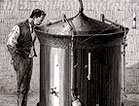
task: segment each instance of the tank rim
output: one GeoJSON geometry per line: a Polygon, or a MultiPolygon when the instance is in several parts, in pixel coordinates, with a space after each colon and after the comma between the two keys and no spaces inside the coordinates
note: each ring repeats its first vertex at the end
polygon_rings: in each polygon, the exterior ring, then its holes
{"type": "MultiPolygon", "coordinates": [[[[117,34],[121,34],[125,32],[123,31],[116,31],[118,32],[108,33],[102,34],[104,33],[101,34],[86,34],[90,36],[88,36],[89,37],[90,37],[93,36],[91,37],[95,37],[99,36],[97,37],[102,36],[111,36],[117,34]]],[[[54,36],[63,37],[72,37],[72,35],[67,35],[69,34],[65,35],[55,34],[44,32],[46,31],[42,31],[35,29],[35,31],[41,33],[54,36]]],[[[84,36],[82,34],[82,36],[79,34],[73,37],[86,37],[87,37],[86,35],[85,33],[84,36]]],[[[38,36],[39,36],[39,35],[38,34],[38,36]]],[[[124,35],[123,34],[123,36],[124,36],[124,35]]]]}

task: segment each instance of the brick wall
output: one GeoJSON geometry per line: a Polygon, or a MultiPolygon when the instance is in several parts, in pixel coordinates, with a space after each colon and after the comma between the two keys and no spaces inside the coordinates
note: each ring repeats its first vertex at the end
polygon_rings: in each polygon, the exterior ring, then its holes
{"type": "MultiPolygon", "coordinates": [[[[54,21],[62,19],[62,14],[66,14],[68,18],[69,17],[75,16],[77,12],[78,14],[79,4],[77,0],[0,0],[0,93],[11,94],[15,93],[16,89],[16,77],[15,72],[12,67],[10,63],[10,55],[7,50],[6,45],[7,38],[10,31],[14,24],[27,18],[28,18],[30,13],[33,9],[38,8],[43,9],[46,13],[46,17],[44,22],[45,24],[48,20],[53,21],[54,21]]],[[[116,21],[121,24],[130,28],[130,30],[127,36],[127,41],[128,45],[126,48],[126,70],[124,75],[126,92],[129,93],[139,93],[139,54],[138,56],[139,50],[139,1],[137,0],[83,0],[84,6],[84,13],[90,17],[100,20],[100,14],[104,14],[107,19],[114,21],[116,21]],[[136,29],[132,29],[132,25],[133,17],[132,18],[133,11],[136,11],[137,15],[137,27],[136,29]]],[[[34,70],[32,79],[31,84],[31,91],[33,91],[37,92],[39,87],[39,42],[38,40],[36,44],[38,57],[34,59],[34,70]]]]}

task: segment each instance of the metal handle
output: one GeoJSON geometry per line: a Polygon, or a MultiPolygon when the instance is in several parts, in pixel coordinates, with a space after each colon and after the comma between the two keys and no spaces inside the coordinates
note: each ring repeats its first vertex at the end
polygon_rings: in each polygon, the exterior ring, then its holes
{"type": "Polygon", "coordinates": [[[91,52],[89,52],[88,55],[88,74],[87,79],[90,80],[91,80],[91,52]]]}
{"type": "Polygon", "coordinates": [[[72,31],[73,27],[69,21],[66,17],[65,13],[64,15],[63,13],[63,18],[69,25],[72,31]]]}
{"type": "Polygon", "coordinates": [[[105,21],[114,25],[122,28],[123,26],[119,24],[116,22],[111,21],[105,18],[104,14],[101,14],[101,21],[104,22],[105,22],[105,21]]]}

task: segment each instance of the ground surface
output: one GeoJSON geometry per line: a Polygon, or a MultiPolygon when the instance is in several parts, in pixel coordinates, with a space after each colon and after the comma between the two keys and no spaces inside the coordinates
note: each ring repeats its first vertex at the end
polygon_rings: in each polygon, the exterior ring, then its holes
{"type": "MultiPolygon", "coordinates": [[[[16,95],[0,95],[0,106],[17,106],[16,103],[16,95]]],[[[131,94],[126,96],[128,96],[128,97],[124,99],[124,106],[139,106],[139,95],[135,95],[131,94]]],[[[36,92],[30,92],[29,95],[28,106],[36,106],[37,102],[39,101],[39,94],[36,92]]]]}
{"type": "MultiPolygon", "coordinates": [[[[0,106],[18,106],[16,105],[17,103],[16,99],[17,101],[16,95],[0,95],[0,106]]],[[[32,93],[29,93],[28,104],[28,106],[36,106],[37,102],[39,101],[38,98],[39,98],[38,93],[34,93],[36,92],[32,93]]]]}

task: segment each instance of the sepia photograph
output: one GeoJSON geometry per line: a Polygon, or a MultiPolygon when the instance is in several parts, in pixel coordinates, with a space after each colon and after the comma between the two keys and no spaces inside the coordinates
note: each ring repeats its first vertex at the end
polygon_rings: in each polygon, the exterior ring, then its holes
{"type": "Polygon", "coordinates": [[[139,106],[139,31],[139,0],[0,0],[0,106],[139,106]]]}

